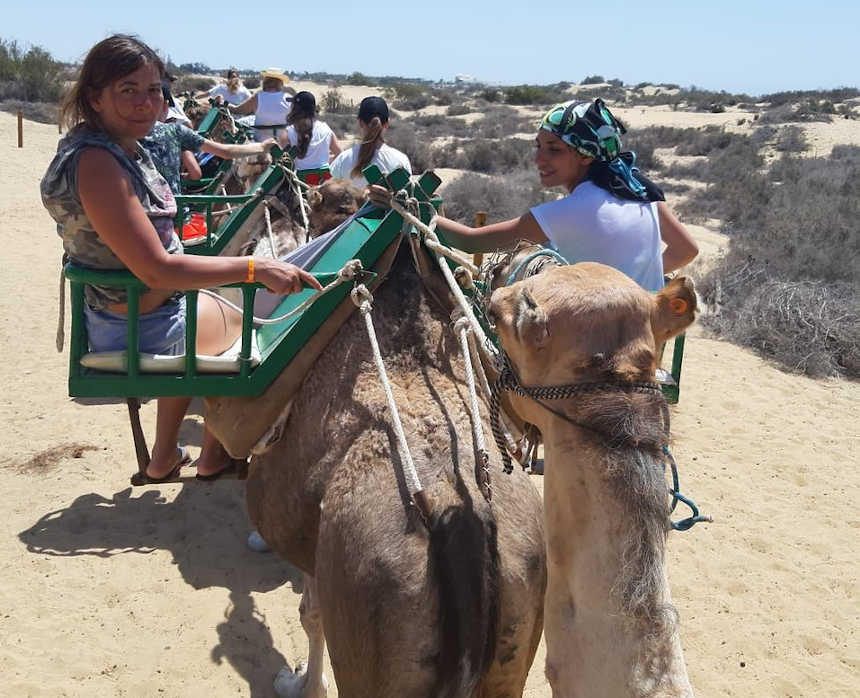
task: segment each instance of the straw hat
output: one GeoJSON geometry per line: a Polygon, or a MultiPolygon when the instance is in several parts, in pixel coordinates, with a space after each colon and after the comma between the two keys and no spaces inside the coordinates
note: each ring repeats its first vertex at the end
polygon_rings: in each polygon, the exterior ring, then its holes
{"type": "Polygon", "coordinates": [[[279,79],[285,86],[289,81],[289,77],[284,74],[280,68],[267,68],[261,72],[261,78],[264,80],[268,78],[279,79]]]}

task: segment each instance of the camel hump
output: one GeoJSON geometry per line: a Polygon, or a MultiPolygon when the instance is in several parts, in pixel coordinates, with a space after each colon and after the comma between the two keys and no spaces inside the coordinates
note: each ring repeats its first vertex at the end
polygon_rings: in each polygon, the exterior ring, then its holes
{"type": "Polygon", "coordinates": [[[445,507],[432,512],[429,520],[431,571],[436,579],[439,596],[441,643],[438,659],[438,684],[433,696],[450,697],[471,695],[491,665],[495,650],[499,619],[499,560],[496,523],[489,508],[478,510],[464,503],[445,507]]]}

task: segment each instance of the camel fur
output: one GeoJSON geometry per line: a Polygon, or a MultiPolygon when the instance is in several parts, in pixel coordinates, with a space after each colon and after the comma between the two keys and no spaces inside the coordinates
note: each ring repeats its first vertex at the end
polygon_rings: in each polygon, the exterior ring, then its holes
{"type": "MultiPolygon", "coordinates": [[[[297,392],[280,440],[250,462],[246,496],[250,518],[270,546],[307,574],[302,610],[311,650],[306,671],[283,671],[276,684],[281,696],[323,696],[322,647],[327,643],[339,695],[357,698],[520,697],[541,635],[545,573],[545,557],[540,497],[525,473],[503,474],[491,443],[492,501],[487,503],[475,482],[476,448],[472,436],[463,361],[450,325],[450,309],[434,303],[417,276],[407,244],[401,245],[388,280],[375,291],[373,322],[413,459],[430,505],[426,525],[410,499],[402,474],[402,459],[361,316],[355,312],[320,355],[297,392]]],[[[481,406],[481,419],[489,436],[486,403],[481,406]]]]}

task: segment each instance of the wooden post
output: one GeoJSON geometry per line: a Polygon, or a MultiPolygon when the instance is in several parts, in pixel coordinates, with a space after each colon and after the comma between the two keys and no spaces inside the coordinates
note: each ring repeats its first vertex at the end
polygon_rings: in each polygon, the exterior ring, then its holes
{"type": "MultiPolygon", "coordinates": [[[[475,227],[483,227],[486,223],[488,212],[484,211],[477,211],[475,214],[475,227]]],[[[483,264],[483,253],[477,253],[473,255],[473,263],[479,267],[483,264]]]]}
{"type": "Polygon", "coordinates": [[[23,114],[21,110],[18,110],[17,115],[17,124],[18,144],[18,148],[23,148],[23,114]]]}

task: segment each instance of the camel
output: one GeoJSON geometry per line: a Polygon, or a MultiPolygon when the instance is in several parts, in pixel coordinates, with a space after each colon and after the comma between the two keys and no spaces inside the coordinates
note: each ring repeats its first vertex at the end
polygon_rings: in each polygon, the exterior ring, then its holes
{"type": "Polygon", "coordinates": [[[661,450],[668,438],[668,413],[658,388],[653,385],[658,346],[693,323],[697,301],[691,280],[678,277],[654,297],[615,269],[593,263],[582,263],[571,266],[549,266],[530,278],[494,290],[486,309],[511,367],[501,382],[510,406],[522,421],[538,426],[545,445],[544,508],[547,551],[548,582],[544,609],[547,652],[546,673],[555,698],[674,698],[692,696],[679,638],[677,614],[671,602],[665,566],[664,546],[668,528],[668,502],[661,450]]]}
{"type": "MultiPolygon", "coordinates": [[[[485,499],[475,473],[480,457],[473,439],[464,364],[450,322],[450,303],[439,272],[420,281],[407,243],[400,244],[387,281],[376,289],[372,317],[409,448],[424,489],[426,506],[413,505],[402,470],[403,461],[361,315],[354,312],[327,346],[302,382],[280,440],[250,460],[246,500],[251,521],[271,547],[305,573],[300,614],[310,645],[307,667],[294,672],[286,667],[278,676],[275,688],[281,696],[317,698],[326,694],[321,661],[327,644],[339,695],[352,698],[447,697],[498,698],[520,696],[542,632],[545,554],[540,495],[523,472],[505,475],[495,466],[490,500],[485,499]]],[[[500,454],[490,445],[490,462],[497,465],[500,454]]],[[[485,403],[479,417],[489,435],[485,403]]]]}

